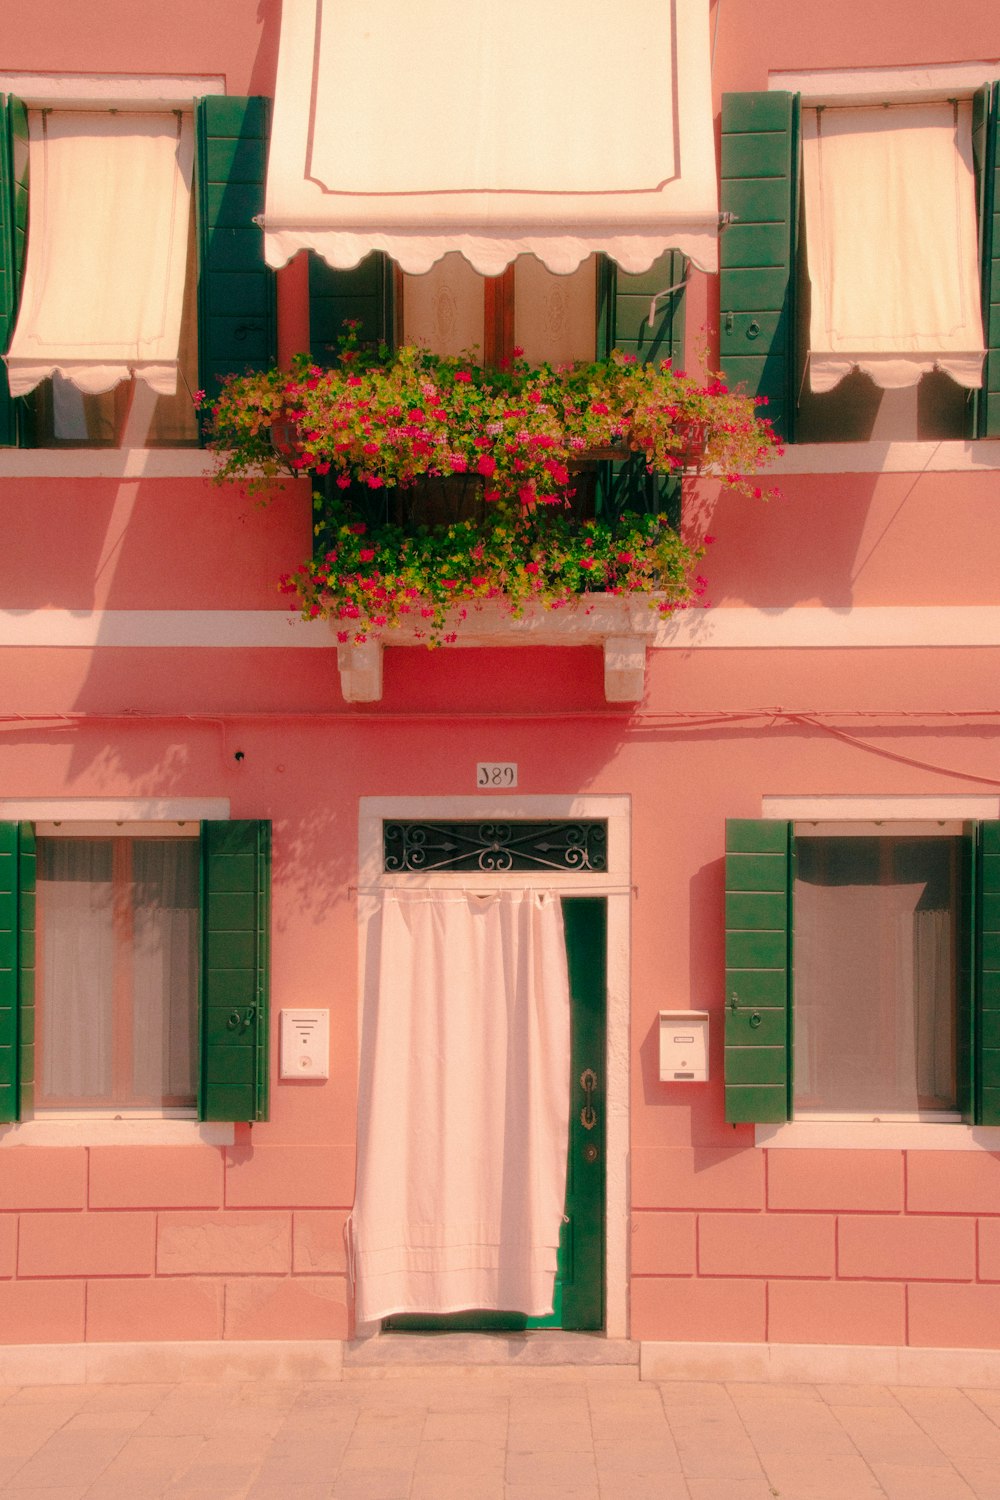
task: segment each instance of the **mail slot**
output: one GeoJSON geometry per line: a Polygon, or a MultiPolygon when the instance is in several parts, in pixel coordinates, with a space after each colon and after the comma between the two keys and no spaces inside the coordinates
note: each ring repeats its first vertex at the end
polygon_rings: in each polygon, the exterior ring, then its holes
{"type": "Polygon", "coordinates": [[[708,1039],[709,1013],[705,1011],[663,1011],[659,1012],[659,1080],[666,1082],[704,1082],[708,1080],[708,1039]]]}

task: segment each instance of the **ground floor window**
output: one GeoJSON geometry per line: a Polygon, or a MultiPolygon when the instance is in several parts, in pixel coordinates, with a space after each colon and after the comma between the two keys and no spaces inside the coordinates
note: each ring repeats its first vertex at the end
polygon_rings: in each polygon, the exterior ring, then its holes
{"type": "Polygon", "coordinates": [[[39,837],[37,842],[38,1048],[37,1106],[194,1107],[196,1093],[197,1019],[199,960],[199,843],[195,825],[189,838],[39,837]]]}
{"type": "Polygon", "coordinates": [[[862,825],[819,831],[795,825],[793,886],[794,1104],[795,1114],[955,1112],[958,1108],[956,1061],[960,982],[959,967],[964,839],[958,834],[893,833],[862,825]]]}

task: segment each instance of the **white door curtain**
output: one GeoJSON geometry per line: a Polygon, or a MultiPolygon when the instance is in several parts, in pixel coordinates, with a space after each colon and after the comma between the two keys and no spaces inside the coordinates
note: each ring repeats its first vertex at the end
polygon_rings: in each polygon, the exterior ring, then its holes
{"type": "Polygon", "coordinates": [[[979,285],[977,225],[969,100],[886,107],[833,107],[803,110],[803,174],[807,251],[811,295],[809,377],[812,391],[829,391],[856,367],[885,389],[914,386],[925,372],[938,368],[966,388],[981,386],[984,347],[979,285]]]}
{"type": "Polygon", "coordinates": [[[570,1003],[562,914],[559,896],[527,890],[492,891],[386,891],[373,940],[362,1047],[357,1188],[351,1227],[357,1320],[363,1323],[399,1313],[443,1314],[468,1309],[510,1310],[537,1317],[551,1312],[566,1185],[570,1059],[570,1003]]]}

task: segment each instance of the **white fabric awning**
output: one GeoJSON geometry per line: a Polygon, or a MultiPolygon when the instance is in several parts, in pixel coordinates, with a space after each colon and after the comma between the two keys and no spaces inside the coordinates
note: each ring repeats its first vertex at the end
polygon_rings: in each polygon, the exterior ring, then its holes
{"type": "Polygon", "coordinates": [[[678,249],[705,270],[717,269],[718,201],[710,77],[708,0],[619,0],[611,15],[603,0],[320,0],[284,0],[264,219],[266,260],[279,267],[301,249],[316,249],[332,266],[352,267],[372,250],[385,251],[409,273],[424,273],[445,253],[459,250],[482,275],[497,275],[521,253],[535,254],[552,272],[569,273],[594,251],[606,252],[628,272],[646,270],[665,249],[678,249]]]}
{"type": "Polygon", "coordinates": [[[803,110],[803,168],[807,251],[811,289],[809,380],[813,391],[828,391],[856,367],[885,389],[916,385],[922,374],[937,367],[965,387],[981,386],[984,349],[980,296],[970,102],[803,110]]]}
{"type": "Polygon", "coordinates": [[[90,113],[66,111],[31,114],[28,252],[19,317],[6,359],[11,393],[22,396],[57,371],[84,393],[100,393],[135,374],[161,395],[175,392],[186,264],[193,155],[193,127],[190,117],[171,114],[90,113]]]}

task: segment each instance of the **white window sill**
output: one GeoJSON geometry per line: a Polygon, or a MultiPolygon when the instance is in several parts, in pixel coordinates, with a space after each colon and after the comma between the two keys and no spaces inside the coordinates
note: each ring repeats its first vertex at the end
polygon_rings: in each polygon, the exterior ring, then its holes
{"type": "Polygon", "coordinates": [[[220,1146],[233,1145],[235,1138],[235,1125],[231,1123],[200,1122],[192,1118],[149,1117],[145,1118],[117,1118],[102,1116],[62,1114],[58,1117],[40,1118],[0,1127],[0,1147],[37,1146],[186,1146],[205,1145],[220,1146]]]}
{"type": "Polygon", "coordinates": [[[101,449],[79,448],[0,449],[0,478],[111,478],[118,479],[211,477],[215,467],[212,454],[200,448],[101,449]]]}
{"type": "Polygon", "coordinates": [[[1000,1127],[974,1127],[957,1122],[941,1123],[929,1120],[878,1120],[839,1119],[835,1120],[796,1120],[779,1125],[755,1125],[755,1145],[769,1149],[940,1150],[1000,1152],[1000,1127]]]}
{"type": "Polygon", "coordinates": [[[784,455],[763,471],[766,478],[797,474],[902,473],[990,472],[1000,470],[1000,440],[966,440],[925,442],[911,441],[884,441],[806,444],[789,443],[785,448],[784,455]]]}

